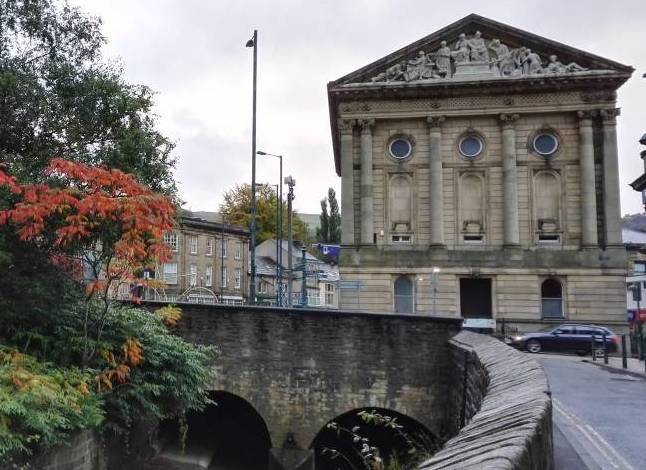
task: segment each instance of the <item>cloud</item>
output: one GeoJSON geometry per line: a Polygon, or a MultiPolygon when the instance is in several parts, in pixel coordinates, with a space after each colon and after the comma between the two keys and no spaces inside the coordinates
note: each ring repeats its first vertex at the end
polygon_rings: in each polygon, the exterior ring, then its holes
{"type": "MultiPolygon", "coordinates": [[[[307,1],[291,0],[204,1],[200,0],[113,0],[106,2],[75,0],[83,8],[102,17],[108,42],[107,55],[121,57],[128,80],[147,84],[159,92],[156,111],[165,134],[178,141],[177,152],[181,159],[176,173],[183,197],[194,210],[211,210],[220,203],[223,191],[237,183],[250,181],[251,81],[252,53],[244,45],[256,27],[259,31],[258,147],[268,152],[284,154],[285,174],[293,174],[297,181],[295,206],[302,212],[319,212],[319,201],[331,185],[339,192],[340,182],[334,173],[325,84],[473,12],[473,1],[461,0],[440,3],[418,0],[307,1]]],[[[509,1],[481,3],[476,13],[638,68],[638,73],[619,91],[619,106],[623,107],[618,130],[623,212],[642,212],[640,196],[626,185],[643,171],[637,140],[646,130],[643,107],[646,83],[639,72],[646,70],[641,17],[629,13],[644,9],[641,0],[615,2],[612,9],[605,0],[566,3],[561,0],[537,0],[521,2],[509,1]]],[[[278,181],[277,162],[262,157],[258,161],[258,181],[278,181]]]]}

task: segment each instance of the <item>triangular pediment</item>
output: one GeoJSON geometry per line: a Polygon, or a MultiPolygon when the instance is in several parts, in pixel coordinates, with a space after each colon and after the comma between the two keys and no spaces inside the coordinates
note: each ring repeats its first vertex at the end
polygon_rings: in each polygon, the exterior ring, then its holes
{"type": "Polygon", "coordinates": [[[542,77],[557,77],[624,76],[626,80],[632,72],[633,68],[495,21],[472,14],[393,53],[328,84],[330,89],[344,88],[389,86],[412,83],[420,85],[449,84],[467,81],[520,79],[542,77]]]}

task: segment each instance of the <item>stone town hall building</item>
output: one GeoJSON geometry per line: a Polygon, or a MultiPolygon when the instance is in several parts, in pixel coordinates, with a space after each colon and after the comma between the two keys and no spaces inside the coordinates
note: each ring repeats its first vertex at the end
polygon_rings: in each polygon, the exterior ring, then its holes
{"type": "Polygon", "coordinates": [[[476,15],[471,15],[327,85],[328,91],[336,170],[342,179],[341,308],[389,312],[419,312],[479,318],[503,319],[524,329],[546,321],[581,321],[617,325],[625,324],[625,279],[627,260],[621,237],[616,120],[616,91],[631,75],[633,68],[476,15]]]}

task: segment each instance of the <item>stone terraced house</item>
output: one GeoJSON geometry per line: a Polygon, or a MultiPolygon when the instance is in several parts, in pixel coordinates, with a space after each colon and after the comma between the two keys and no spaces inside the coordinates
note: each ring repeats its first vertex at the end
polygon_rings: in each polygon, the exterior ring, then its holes
{"type": "Polygon", "coordinates": [[[627,256],[621,237],[616,120],[617,89],[632,75],[633,68],[477,15],[471,15],[327,85],[336,171],[342,180],[342,244],[340,262],[340,308],[380,312],[421,313],[464,317],[473,326],[491,327],[502,323],[525,331],[547,323],[567,321],[606,324],[620,331],[625,325],[627,256]]]}

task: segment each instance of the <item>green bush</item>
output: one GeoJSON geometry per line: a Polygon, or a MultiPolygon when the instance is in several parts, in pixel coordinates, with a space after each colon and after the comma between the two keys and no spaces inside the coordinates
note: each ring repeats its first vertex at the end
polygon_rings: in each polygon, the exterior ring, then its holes
{"type": "Polygon", "coordinates": [[[60,369],[49,363],[39,363],[34,357],[20,353],[14,349],[0,345],[0,461],[5,461],[12,457],[23,455],[31,455],[35,449],[51,447],[62,443],[76,430],[97,427],[103,420],[102,403],[98,396],[88,389],[88,383],[92,380],[90,375],[77,369],[60,369]]]}

